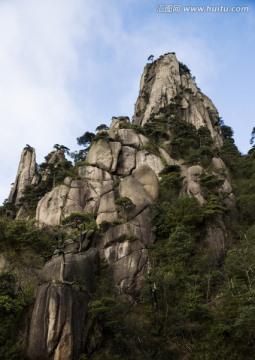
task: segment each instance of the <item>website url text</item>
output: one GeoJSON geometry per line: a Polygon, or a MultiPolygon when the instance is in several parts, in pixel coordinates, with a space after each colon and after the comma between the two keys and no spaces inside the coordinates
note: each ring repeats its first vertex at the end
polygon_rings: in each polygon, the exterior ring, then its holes
{"type": "Polygon", "coordinates": [[[217,12],[236,13],[249,12],[249,7],[247,6],[226,6],[222,5],[214,6],[206,5],[208,6],[185,6],[174,4],[161,4],[156,6],[156,11],[159,13],[166,13],[187,12],[217,12]]]}

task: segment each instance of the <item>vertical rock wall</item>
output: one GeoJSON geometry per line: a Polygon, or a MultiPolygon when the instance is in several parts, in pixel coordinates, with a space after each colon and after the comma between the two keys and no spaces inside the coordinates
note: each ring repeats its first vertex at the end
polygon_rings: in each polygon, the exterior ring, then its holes
{"type": "Polygon", "coordinates": [[[35,156],[35,152],[34,148],[26,147],[22,152],[15,181],[8,198],[8,202],[13,203],[18,206],[21,196],[22,198],[23,194],[25,187],[33,182],[33,178],[35,181],[36,163],[35,156]]]}
{"type": "Polygon", "coordinates": [[[29,359],[52,360],[68,360],[77,359],[82,351],[84,338],[84,327],[87,316],[88,306],[95,284],[95,276],[98,269],[98,253],[96,249],[91,249],[86,252],[78,252],[78,246],[67,241],[62,250],[55,255],[50,261],[46,263],[42,271],[41,278],[41,284],[38,289],[30,326],[28,353],[29,359]]]}

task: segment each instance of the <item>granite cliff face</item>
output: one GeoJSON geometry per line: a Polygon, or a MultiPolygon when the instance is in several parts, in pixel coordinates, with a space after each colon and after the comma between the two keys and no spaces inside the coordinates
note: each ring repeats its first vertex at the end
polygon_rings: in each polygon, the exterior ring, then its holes
{"type": "Polygon", "coordinates": [[[35,178],[36,168],[35,149],[31,147],[27,146],[22,152],[15,181],[12,188],[7,201],[16,205],[19,205],[20,199],[23,195],[24,190],[26,186],[35,182],[36,182],[36,176],[35,178]]]}
{"type": "MultiPolygon", "coordinates": [[[[204,174],[209,176],[202,163],[189,164],[182,157],[173,156],[167,147],[171,142],[171,130],[167,140],[151,150],[152,139],[144,130],[154,115],[154,121],[162,109],[166,109],[178,100],[178,114],[180,120],[193,125],[197,129],[206,128],[210,133],[212,148],[221,147],[222,141],[218,124],[219,120],[218,112],[210,100],[197,87],[187,67],[178,62],[174,54],[166,54],[151,64],[146,65],[141,81],[140,92],[136,103],[133,123],[126,117],[114,118],[108,130],[99,131],[88,152],[85,163],[79,166],[77,179],[67,175],[61,184],[55,186],[43,196],[37,204],[36,219],[41,226],[57,226],[72,213],[90,213],[101,230],[99,237],[92,232],[84,233],[82,239],[69,238],[58,247],[50,261],[45,264],[40,281],[30,327],[28,356],[32,359],[77,359],[84,344],[84,326],[87,314],[87,307],[94,289],[99,257],[106,260],[110,266],[113,282],[119,293],[127,299],[132,300],[139,294],[144,282],[144,277],[148,269],[148,249],[155,241],[150,215],[150,206],[157,200],[159,192],[159,184],[164,168],[174,166],[180,168],[181,184],[179,196],[195,197],[201,205],[207,204],[208,200],[201,184],[200,177],[204,174]]],[[[34,149],[23,151],[17,177],[8,201],[18,205],[26,185],[36,183],[35,158],[34,149]]],[[[218,193],[226,207],[231,211],[235,208],[235,201],[226,167],[220,157],[214,156],[210,160],[210,176],[219,176],[218,193]]],[[[220,215],[216,221],[207,223],[204,241],[210,244],[215,257],[215,262],[220,262],[225,250],[225,224],[220,215]]],[[[60,154],[56,152],[48,159],[48,163],[62,161],[60,154]]],[[[49,173],[46,169],[37,182],[45,181],[49,173]]]]}
{"type": "Polygon", "coordinates": [[[107,133],[107,140],[102,138],[93,143],[87,155],[86,160],[87,165],[80,166],[78,170],[80,180],[73,180],[69,176],[65,179],[63,184],[56,187],[39,201],[36,212],[36,218],[40,224],[58,225],[62,219],[74,212],[87,212],[92,214],[98,225],[106,222],[112,225],[98,241],[96,246],[100,251],[101,255],[106,258],[113,267],[113,274],[114,280],[121,292],[127,295],[135,293],[139,278],[138,274],[142,273],[147,261],[147,247],[153,243],[154,239],[149,218],[149,206],[157,199],[158,191],[158,174],[164,167],[162,159],[142,149],[148,140],[143,135],[139,135],[132,129],[121,129],[120,125],[124,123],[130,125],[129,119],[114,119],[107,133]],[[132,209],[125,209],[125,205],[118,204],[118,200],[127,197],[132,203],[132,209]]]}
{"type": "Polygon", "coordinates": [[[193,124],[197,129],[202,126],[206,126],[210,131],[215,145],[222,146],[222,139],[220,135],[218,126],[219,118],[218,112],[211,100],[205,95],[201,91],[196,85],[194,77],[191,76],[190,71],[186,65],[179,63],[174,53],[168,53],[152,63],[146,65],[140,83],[140,92],[135,107],[134,123],[144,126],[149,119],[152,113],[157,113],[163,107],[167,106],[177,97],[181,96],[181,107],[183,120],[193,124]]]}
{"type": "Polygon", "coordinates": [[[63,250],[55,255],[50,261],[46,263],[40,277],[41,283],[38,289],[30,326],[28,353],[29,358],[34,359],[77,359],[81,352],[83,347],[84,331],[88,308],[88,304],[95,286],[95,277],[98,267],[98,253],[95,249],[91,249],[83,253],[78,253],[78,248],[69,242],[69,244],[66,243],[63,250]],[[70,246],[72,249],[70,253],[70,246]]]}

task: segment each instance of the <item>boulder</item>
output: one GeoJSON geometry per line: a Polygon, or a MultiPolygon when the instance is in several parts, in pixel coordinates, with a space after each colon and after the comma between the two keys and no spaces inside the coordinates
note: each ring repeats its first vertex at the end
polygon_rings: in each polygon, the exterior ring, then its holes
{"type": "Polygon", "coordinates": [[[110,171],[111,169],[112,164],[113,160],[112,151],[110,145],[108,141],[104,139],[100,139],[94,143],[93,144],[90,149],[87,155],[86,160],[90,165],[96,166],[101,169],[103,170],[110,171]]]}
{"type": "Polygon", "coordinates": [[[111,191],[101,196],[99,206],[97,213],[98,215],[96,220],[98,224],[102,222],[103,221],[113,222],[113,221],[117,220],[118,216],[116,209],[114,192],[112,191],[111,191]]]}
{"type": "Polygon", "coordinates": [[[36,211],[36,220],[41,223],[48,225],[58,225],[60,222],[62,214],[62,210],[65,204],[69,190],[70,188],[65,185],[60,185],[55,187],[52,191],[46,194],[38,203],[36,211]]]}
{"type": "Polygon", "coordinates": [[[132,216],[134,216],[139,213],[149,205],[153,203],[154,202],[152,197],[148,191],[146,191],[142,184],[134,177],[131,175],[132,176],[128,176],[121,180],[119,187],[119,191],[120,197],[128,197],[132,202],[135,206],[135,209],[132,210],[132,216]]]}
{"type": "Polygon", "coordinates": [[[78,170],[78,174],[84,181],[84,187],[86,187],[85,194],[86,192],[85,198],[85,202],[84,211],[92,213],[96,216],[100,198],[102,194],[108,191],[112,188],[113,184],[112,176],[106,171],[94,166],[81,166],[78,170]]]}
{"type": "Polygon", "coordinates": [[[121,148],[121,143],[117,142],[110,142],[109,144],[111,149],[112,155],[112,163],[110,171],[113,172],[115,172],[116,171],[119,155],[121,148]]]}
{"type": "Polygon", "coordinates": [[[136,148],[139,148],[140,144],[140,141],[139,137],[134,130],[130,129],[119,129],[118,131],[118,135],[122,144],[122,145],[129,146],[136,148]]]}
{"type": "Polygon", "coordinates": [[[121,150],[120,156],[118,161],[117,174],[118,175],[126,176],[130,174],[135,167],[136,165],[136,150],[133,148],[129,146],[123,146],[121,150]]]}
{"type": "Polygon", "coordinates": [[[141,276],[143,276],[142,272],[144,272],[148,259],[148,249],[142,249],[137,251],[133,251],[130,255],[122,257],[121,259],[114,263],[114,266],[112,266],[113,278],[114,282],[119,288],[120,292],[124,295],[129,296],[133,299],[139,292],[141,288],[137,285],[140,280],[141,276]]]}
{"type": "Polygon", "coordinates": [[[226,166],[221,158],[217,157],[213,157],[215,158],[212,158],[212,167],[218,170],[224,169],[222,170],[227,170],[226,166]]]}
{"type": "Polygon", "coordinates": [[[207,232],[206,234],[205,241],[209,243],[210,248],[212,251],[215,263],[217,265],[221,264],[224,259],[225,255],[226,247],[225,249],[226,237],[225,239],[226,233],[226,229],[225,225],[222,220],[218,219],[215,218],[214,221],[208,221],[206,228],[207,228],[207,232]]]}
{"type": "Polygon", "coordinates": [[[142,165],[147,165],[158,175],[163,170],[164,166],[162,160],[156,155],[151,153],[146,150],[140,150],[142,151],[138,151],[136,157],[136,167],[138,167],[142,165]]]}
{"type": "Polygon", "coordinates": [[[154,243],[155,239],[155,235],[152,231],[152,225],[150,217],[150,211],[148,207],[143,210],[143,211],[133,218],[125,223],[113,226],[108,229],[97,244],[99,250],[105,249],[112,244],[119,243],[123,242],[123,239],[129,239],[133,241],[137,240],[141,243],[143,248],[146,248],[154,243]]]}
{"type": "Polygon", "coordinates": [[[147,165],[141,165],[133,171],[132,175],[140,182],[145,190],[150,194],[154,201],[158,198],[159,190],[159,184],[158,179],[154,171],[147,165]]]}
{"type": "Polygon", "coordinates": [[[204,204],[205,202],[205,200],[202,194],[201,185],[200,187],[199,181],[199,177],[202,173],[203,172],[203,168],[199,165],[194,165],[196,166],[192,166],[187,169],[187,175],[186,179],[187,185],[187,191],[188,195],[196,197],[200,204],[204,204]]]}
{"type": "Polygon", "coordinates": [[[149,143],[149,139],[143,135],[142,134],[138,134],[139,139],[140,143],[140,147],[145,145],[149,143]]]}
{"type": "Polygon", "coordinates": [[[94,166],[80,166],[78,169],[78,174],[81,178],[82,179],[93,182],[98,182],[103,183],[101,182],[107,181],[112,179],[111,175],[106,171],[103,170],[98,167],[94,166]]]}
{"type": "Polygon", "coordinates": [[[70,186],[71,186],[67,196],[66,202],[63,209],[63,215],[66,216],[70,215],[73,212],[82,212],[85,205],[85,201],[87,193],[86,188],[82,182],[83,181],[76,180],[71,182],[70,186]]]}

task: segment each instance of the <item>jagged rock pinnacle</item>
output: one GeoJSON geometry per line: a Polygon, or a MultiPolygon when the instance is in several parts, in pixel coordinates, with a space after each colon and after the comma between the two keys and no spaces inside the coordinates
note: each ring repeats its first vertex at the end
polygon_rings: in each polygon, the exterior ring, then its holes
{"type": "Polygon", "coordinates": [[[206,126],[209,130],[216,146],[222,146],[222,140],[218,124],[219,120],[219,115],[217,110],[210,99],[200,91],[195,82],[194,78],[187,67],[178,61],[174,53],[168,53],[151,63],[146,65],[140,83],[140,90],[138,98],[135,105],[134,123],[142,126],[148,121],[152,113],[157,113],[161,107],[165,107],[172,103],[177,98],[181,103],[181,107],[183,120],[193,124],[197,129],[202,126],[206,126]]]}
{"type": "Polygon", "coordinates": [[[21,156],[17,173],[15,181],[8,198],[8,202],[13,203],[18,206],[20,199],[23,195],[24,190],[26,186],[27,185],[31,183],[35,174],[36,168],[35,149],[27,145],[23,150],[21,156]]]}

